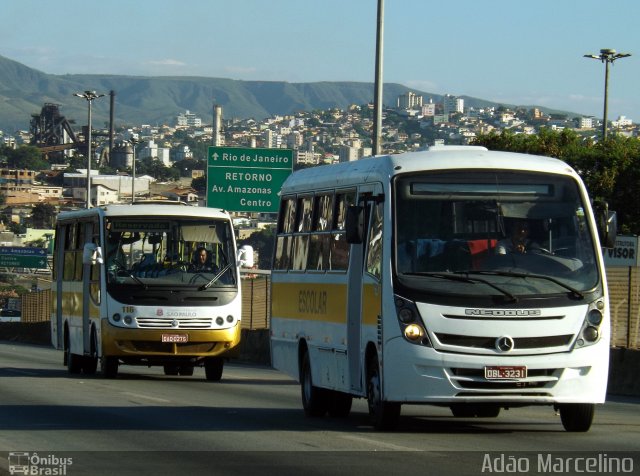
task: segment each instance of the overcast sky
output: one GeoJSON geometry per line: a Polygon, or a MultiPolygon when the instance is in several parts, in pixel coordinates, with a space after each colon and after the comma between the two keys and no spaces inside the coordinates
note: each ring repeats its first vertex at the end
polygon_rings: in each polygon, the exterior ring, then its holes
{"type": "MultiPolygon", "coordinates": [[[[83,73],[223,77],[232,79],[301,82],[326,81],[374,81],[377,0],[58,0],[1,0],[0,5],[3,26],[0,30],[0,55],[50,74],[83,73]]],[[[640,76],[640,0],[538,0],[534,3],[515,0],[385,0],[384,59],[384,80],[435,94],[468,95],[488,100],[521,105],[537,105],[602,117],[605,68],[602,62],[582,57],[608,47],[632,56],[618,60],[610,70],[609,95],[609,120],[622,115],[640,123],[640,99],[638,91],[640,76]]]]}

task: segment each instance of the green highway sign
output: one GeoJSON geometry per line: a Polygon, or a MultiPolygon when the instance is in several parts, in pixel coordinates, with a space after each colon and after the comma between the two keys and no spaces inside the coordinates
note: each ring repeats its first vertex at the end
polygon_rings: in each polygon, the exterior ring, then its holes
{"type": "Polygon", "coordinates": [[[222,147],[209,147],[208,156],[207,181],[207,207],[214,208],[222,208],[228,211],[245,212],[277,213],[279,204],[279,192],[283,183],[293,170],[293,150],[287,149],[222,147]]]}
{"type": "Polygon", "coordinates": [[[47,256],[25,255],[12,255],[0,254],[0,267],[12,267],[33,268],[44,269],[48,267],[47,262],[47,256]]]}

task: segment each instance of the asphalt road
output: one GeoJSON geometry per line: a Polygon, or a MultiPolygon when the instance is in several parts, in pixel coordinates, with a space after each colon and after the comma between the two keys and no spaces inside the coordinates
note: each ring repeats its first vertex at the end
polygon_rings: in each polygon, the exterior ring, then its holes
{"type": "Polygon", "coordinates": [[[108,380],[98,376],[70,376],[62,365],[62,353],[49,348],[0,342],[0,474],[8,474],[27,459],[43,474],[87,475],[100,474],[351,474],[440,474],[468,475],[490,473],[575,474],[586,468],[579,465],[594,464],[596,469],[617,469],[624,474],[631,463],[634,474],[640,472],[640,399],[612,399],[598,409],[593,426],[588,433],[565,433],[558,417],[549,406],[506,410],[496,419],[455,419],[448,409],[428,406],[404,406],[398,430],[390,433],[377,432],[369,424],[365,400],[355,400],[349,419],[307,419],[301,409],[299,384],[271,368],[237,363],[227,364],[221,383],[206,382],[203,369],[196,368],[193,377],[167,377],[160,368],[121,367],[117,380],[108,380]]]}

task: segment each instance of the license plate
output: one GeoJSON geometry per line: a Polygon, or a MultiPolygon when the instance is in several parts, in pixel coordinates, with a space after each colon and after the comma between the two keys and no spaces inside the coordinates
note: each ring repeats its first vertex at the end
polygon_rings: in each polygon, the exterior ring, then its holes
{"type": "Polygon", "coordinates": [[[488,366],[484,368],[485,378],[490,380],[511,379],[518,379],[527,377],[527,370],[526,366],[488,366]]]}
{"type": "Polygon", "coordinates": [[[161,339],[162,343],[184,343],[188,342],[188,335],[186,334],[162,334],[161,339]]]}

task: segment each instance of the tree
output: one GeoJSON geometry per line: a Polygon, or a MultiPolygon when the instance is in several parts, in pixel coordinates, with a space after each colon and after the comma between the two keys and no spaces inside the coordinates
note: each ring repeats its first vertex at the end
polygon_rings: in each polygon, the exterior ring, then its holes
{"type": "Polygon", "coordinates": [[[50,204],[43,203],[39,203],[33,208],[32,215],[32,221],[34,228],[41,229],[49,229],[53,227],[54,219],[55,221],[56,211],[55,207],[50,204]]]}
{"type": "Polygon", "coordinates": [[[6,158],[6,167],[13,169],[41,170],[50,168],[48,162],[42,158],[42,154],[39,148],[31,145],[22,145],[15,149],[5,146],[0,153],[1,156],[6,158]]]}
{"type": "Polygon", "coordinates": [[[191,187],[199,193],[204,193],[206,190],[207,185],[206,180],[206,176],[201,176],[203,177],[198,177],[193,179],[191,183],[191,187]]]}

